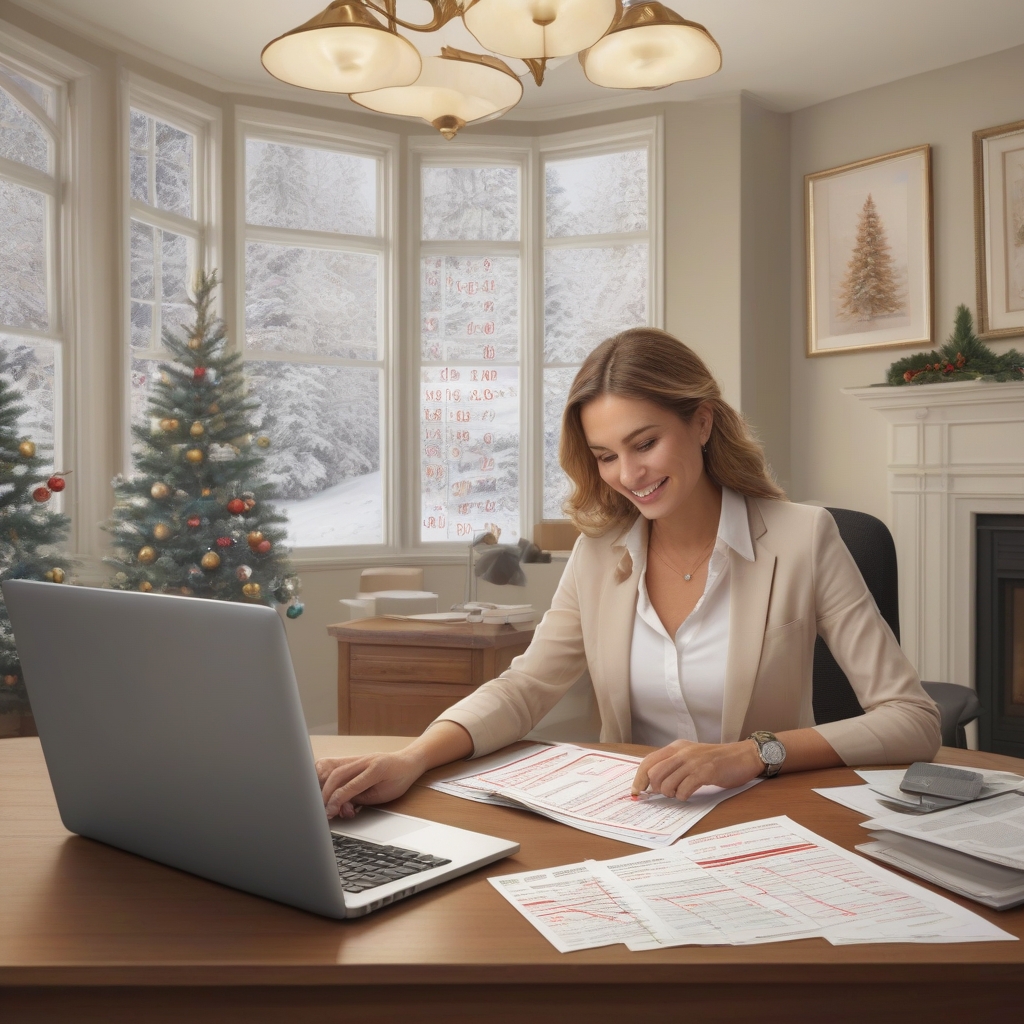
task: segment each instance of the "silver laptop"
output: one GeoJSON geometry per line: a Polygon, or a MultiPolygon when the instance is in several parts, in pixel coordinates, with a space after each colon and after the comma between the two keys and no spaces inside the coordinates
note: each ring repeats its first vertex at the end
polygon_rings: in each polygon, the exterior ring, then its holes
{"type": "Polygon", "coordinates": [[[326,818],[282,622],[271,608],[199,599],[8,580],[2,585],[45,758],[63,823],[71,831],[224,884],[333,918],[356,917],[519,851],[517,843],[367,806],[352,820],[326,818]]]}

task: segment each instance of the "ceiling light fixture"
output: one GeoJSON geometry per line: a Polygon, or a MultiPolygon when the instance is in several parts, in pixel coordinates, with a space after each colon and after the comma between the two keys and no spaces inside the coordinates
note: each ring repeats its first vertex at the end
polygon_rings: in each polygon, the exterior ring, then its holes
{"type": "Polygon", "coordinates": [[[588,80],[601,87],[623,89],[658,89],[677,82],[710,76],[721,68],[722,58],[718,44],[702,25],[687,20],[659,2],[641,2],[626,8],[614,26],[593,45],[579,54],[579,59],[588,80]]]}
{"type": "Polygon", "coordinates": [[[658,2],[642,2],[623,7],[621,0],[427,0],[433,15],[428,23],[413,24],[396,17],[396,0],[334,0],[325,11],[266,45],[260,58],[268,72],[282,81],[309,89],[349,94],[353,101],[377,112],[424,119],[449,139],[467,124],[499,117],[518,103],[524,89],[517,74],[495,54],[523,61],[539,87],[542,83],[548,60],[578,53],[588,80],[605,87],[650,89],[713,74],[721,67],[721,49],[703,26],[688,21],[658,2]],[[443,45],[439,56],[423,56],[399,30],[432,34],[459,16],[474,39],[491,53],[477,53],[443,45]]]}

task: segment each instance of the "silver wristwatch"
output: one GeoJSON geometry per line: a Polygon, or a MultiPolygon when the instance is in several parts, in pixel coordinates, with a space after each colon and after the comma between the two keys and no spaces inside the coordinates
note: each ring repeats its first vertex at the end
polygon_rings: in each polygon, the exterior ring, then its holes
{"type": "Polygon", "coordinates": [[[771,778],[780,772],[786,757],[786,750],[784,745],[772,732],[761,730],[751,734],[749,738],[754,741],[757,746],[759,756],[765,767],[760,777],[771,778]]]}

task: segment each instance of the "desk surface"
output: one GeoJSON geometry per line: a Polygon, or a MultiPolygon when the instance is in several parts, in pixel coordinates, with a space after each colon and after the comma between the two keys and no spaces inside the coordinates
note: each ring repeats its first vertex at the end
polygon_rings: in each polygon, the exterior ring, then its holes
{"type": "MultiPolygon", "coordinates": [[[[684,989],[694,1007],[703,999],[744,999],[755,1011],[768,985],[819,992],[822,986],[863,986],[891,1002],[929,991],[947,1008],[958,991],[985,991],[991,1013],[1024,984],[1024,942],[951,945],[877,945],[833,947],[820,938],[750,947],[685,947],[634,954],[619,946],[560,955],[490,887],[487,876],[636,852],[632,847],[565,827],[525,812],[470,803],[416,785],[393,809],[518,840],[519,855],[355,921],[337,923],[211,883],[66,832],[60,822],[37,738],[0,740],[0,991],[29,999],[36,986],[48,986],[46,998],[101,985],[108,992],[158,985],[165,990],[243,986],[251,999],[259,987],[338,991],[360,992],[437,991],[500,991],[514,981],[520,1001],[531,984],[548,992],[547,1006],[556,990],[593,998],[607,987],[642,984],[649,999],[684,989]]],[[[866,838],[860,815],[811,793],[811,787],[857,783],[853,770],[843,768],[780,777],[723,803],[694,827],[697,832],[782,813],[849,849],[866,838]]],[[[399,747],[403,738],[313,736],[317,756],[399,747]]],[[[1024,771],[1024,761],[943,748],[942,762],[1024,771]]],[[[1024,938],[1024,907],[1000,913],[959,901],[1013,934],[1024,938]]],[[[640,753],[647,748],[618,745],[614,748],[640,753]]],[[[961,1006],[957,1020],[973,1019],[961,1006]]],[[[615,999],[602,999],[608,1013],[615,999]]]]}

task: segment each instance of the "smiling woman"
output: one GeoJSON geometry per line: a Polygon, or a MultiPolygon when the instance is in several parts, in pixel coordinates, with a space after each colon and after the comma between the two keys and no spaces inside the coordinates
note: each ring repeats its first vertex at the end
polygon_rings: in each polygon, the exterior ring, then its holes
{"type": "Polygon", "coordinates": [[[641,763],[632,787],[686,800],[704,784],[733,788],[760,776],[846,764],[893,763],[931,759],[939,745],[939,714],[880,614],[828,510],[789,503],[772,478],[760,447],[696,353],[663,331],[637,327],[605,341],[586,358],[569,391],[562,423],[561,462],[574,488],[564,508],[582,532],[552,603],[526,652],[505,672],[442,714],[424,734],[400,752],[319,762],[327,813],[354,814],[354,805],[394,799],[424,770],[459,757],[484,755],[528,734],[583,672],[591,674],[605,742],[639,742],[658,748],[641,763]],[[865,713],[854,719],[815,726],[811,698],[814,642],[820,633],[848,676],[865,713]]]}

